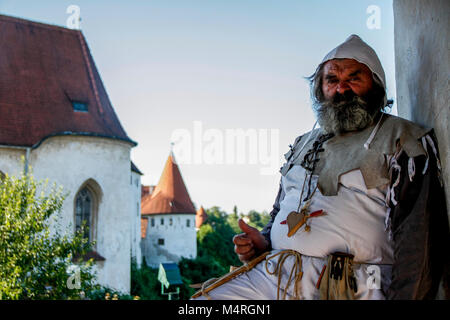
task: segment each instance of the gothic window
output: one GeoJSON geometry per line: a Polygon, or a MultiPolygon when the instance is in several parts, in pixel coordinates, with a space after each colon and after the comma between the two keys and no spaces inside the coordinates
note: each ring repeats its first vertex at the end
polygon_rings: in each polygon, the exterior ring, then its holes
{"type": "Polygon", "coordinates": [[[92,220],[94,208],[94,199],[91,191],[85,186],[76,196],[75,219],[75,227],[76,231],[80,230],[84,224],[84,237],[91,241],[92,241],[92,234],[91,230],[93,226],[92,220]]]}
{"type": "Polygon", "coordinates": [[[190,227],[190,221],[191,223],[190,219],[187,219],[186,222],[186,227],[190,227]]]}
{"type": "Polygon", "coordinates": [[[83,225],[85,226],[84,231],[84,237],[90,242],[96,241],[97,229],[97,222],[99,206],[102,196],[102,190],[95,180],[89,178],[80,188],[76,194],[74,200],[74,221],[75,231],[80,230],[83,225]]]}
{"type": "Polygon", "coordinates": [[[155,225],[155,219],[153,218],[151,218],[151,226],[154,227],[155,225]]]}
{"type": "Polygon", "coordinates": [[[161,221],[161,225],[164,225],[164,218],[161,218],[160,223],[161,221]]]}
{"type": "Polygon", "coordinates": [[[169,220],[169,225],[172,226],[173,224],[173,220],[171,217],[169,220]]]}

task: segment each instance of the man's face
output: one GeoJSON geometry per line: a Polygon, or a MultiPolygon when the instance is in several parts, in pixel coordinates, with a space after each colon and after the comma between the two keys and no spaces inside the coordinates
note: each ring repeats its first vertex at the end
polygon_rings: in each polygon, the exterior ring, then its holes
{"type": "Polygon", "coordinates": [[[312,107],[315,111],[320,125],[325,132],[332,132],[336,134],[363,129],[372,124],[374,119],[383,107],[384,98],[385,94],[384,87],[374,81],[372,73],[367,66],[352,59],[335,59],[326,62],[323,66],[319,87],[319,91],[315,91],[315,101],[312,107]]]}
{"type": "Polygon", "coordinates": [[[322,89],[325,99],[333,99],[337,93],[342,95],[346,92],[350,90],[356,95],[361,97],[367,94],[372,87],[373,82],[372,73],[367,66],[352,59],[335,59],[327,62],[324,66],[324,70],[322,82],[322,89]]]}

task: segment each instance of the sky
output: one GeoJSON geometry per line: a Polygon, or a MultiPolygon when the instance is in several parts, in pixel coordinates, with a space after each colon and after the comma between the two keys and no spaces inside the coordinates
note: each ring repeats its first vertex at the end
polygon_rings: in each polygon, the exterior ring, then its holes
{"type": "MultiPolygon", "coordinates": [[[[387,83],[388,98],[395,99],[394,33],[392,0],[226,0],[152,0],[148,1],[60,0],[0,0],[0,13],[45,23],[67,27],[74,15],[74,11],[66,12],[70,5],[78,6],[81,19],[79,26],[85,37],[113,106],[128,136],[139,144],[131,152],[131,159],[143,173],[142,184],[157,184],[170,151],[174,153],[192,201],[197,208],[217,206],[230,213],[236,204],[239,212],[271,210],[278,190],[280,178],[279,169],[289,148],[297,136],[311,130],[315,121],[311,106],[308,83],[304,77],[311,75],[326,54],[352,34],[357,34],[376,50],[385,70],[387,83]]],[[[391,113],[396,114],[395,103],[391,113]]]]}

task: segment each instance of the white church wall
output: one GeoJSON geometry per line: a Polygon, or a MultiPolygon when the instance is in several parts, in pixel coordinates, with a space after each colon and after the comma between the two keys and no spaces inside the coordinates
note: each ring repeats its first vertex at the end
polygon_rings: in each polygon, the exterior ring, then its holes
{"type": "MultiPolygon", "coordinates": [[[[132,198],[133,194],[130,190],[130,154],[131,144],[116,140],[95,137],[59,136],[45,140],[38,148],[30,152],[29,163],[32,167],[34,175],[37,180],[48,179],[50,183],[55,182],[63,187],[64,192],[68,194],[63,204],[61,225],[63,229],[74,230],[74,207],[76,194],[87,181],[91,181],[98,185],[99,191],[97,195],[99,199],[96,234],[96,251],[107,260],[97,263],[97,274],[99,283],[122,292],[130,292],[130,259],[132,232],[132,222],[130,218],[130,203],[135,202],[132,198]]],[[[19,157],[25,155],[25,151],[13,149],[2,149],[0,155],[0,170],[11,175],[20,173],[24,169],[19,157]]],[[[136,208],[132,212],[136,215],[136,208]]]]}
{"type": "Polygon", "coordinates": [[[197,246],[195,224],[195,214],[163,214],[159,215],[152,215],[148,216],[148,220],[147,235],[143,244],[143,255],[145,256],[147,264],[152,267],[157,267],[160,263],[171,262],[178,262],[183,257],[193,259],[197,257],[197,246]],[[160,222],[163,218],[164,223],[160,222]],[[187,226],[188,222],[189,219],[189,226],[187,226]]]}
{"type": "Polygon", "coordinates": [[[0,148],[0,169],[4,174],[8,174],[10,176],[20,176],[24,169],[24,165],[21,161],[21,156],[25,157],[26,153],[25,149],[10,148],[5,146],[0,148]]]}

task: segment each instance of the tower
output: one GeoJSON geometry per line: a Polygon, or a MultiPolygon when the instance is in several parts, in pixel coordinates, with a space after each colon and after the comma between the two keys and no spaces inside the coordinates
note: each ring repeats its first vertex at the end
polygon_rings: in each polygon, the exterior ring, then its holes
{"type": "Polygon", "coordinates": [[[142,223],[144,226],[142,234],[142,253],[145,258],[148,265],[156,268],[161,263],[174,262],[178,262],[181,257],[191,258],[195,258],[197,254],[195,217],[196,211],[190,197],[178,166],[175,160],[173,153],[171,152],[167,160],[163,171],[159,181],[155,188],[143,188],[145,191],[141,201],[141,213],[142,223]]]}

